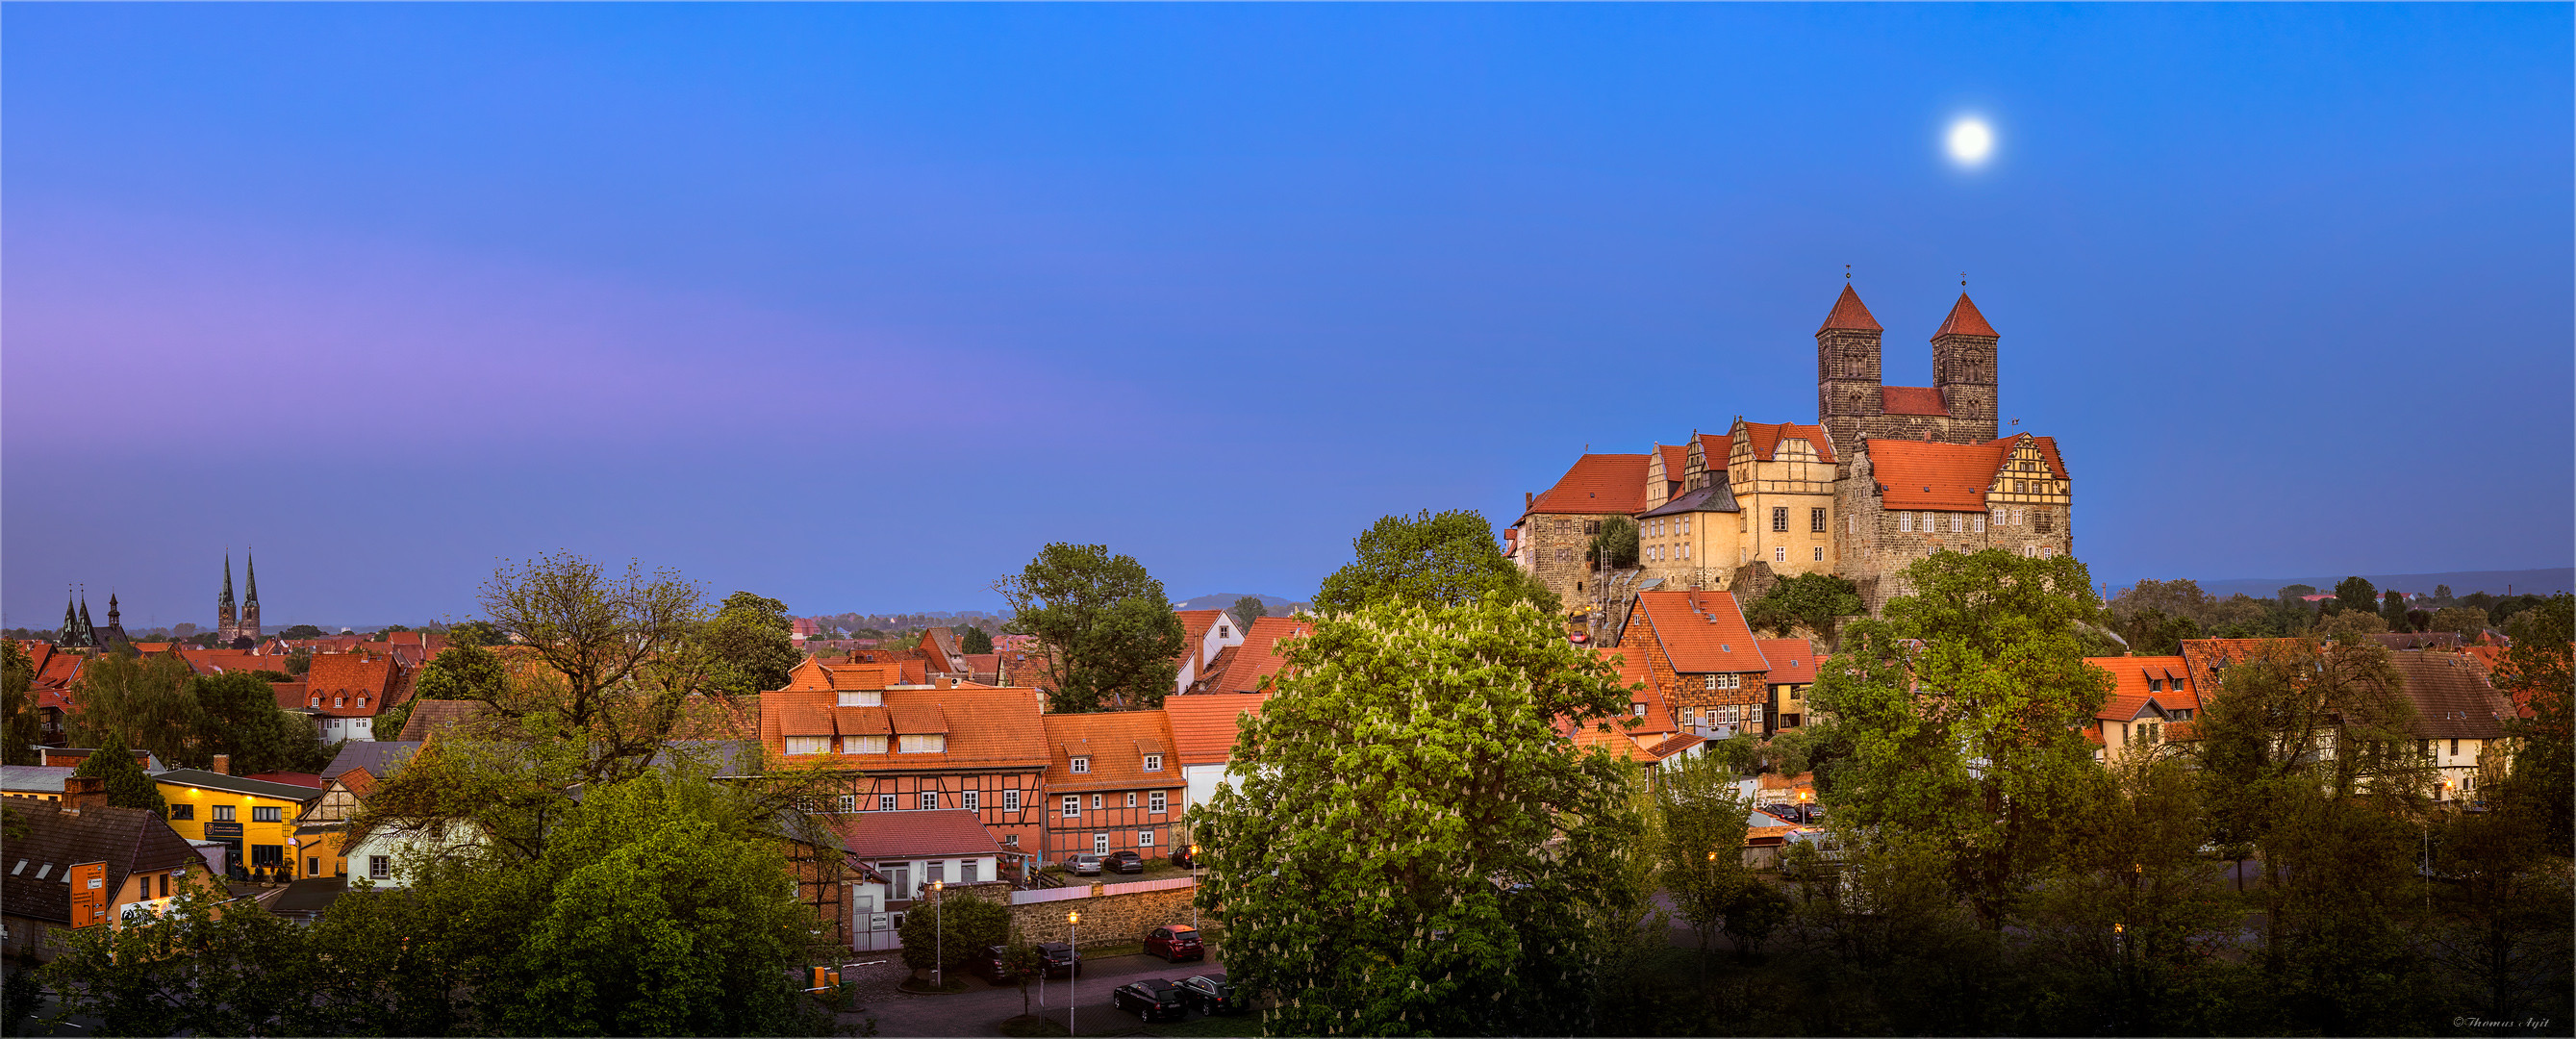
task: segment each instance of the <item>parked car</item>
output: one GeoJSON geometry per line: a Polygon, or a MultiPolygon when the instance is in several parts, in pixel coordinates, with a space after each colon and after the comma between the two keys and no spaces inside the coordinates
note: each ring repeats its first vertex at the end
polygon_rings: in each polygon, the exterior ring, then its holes
{"type": "Polygon", "coordinates": [[[1184,1004],[1203,1014],[1231,1014],[1248,1010],[1248,1003],[1237,996],[1225,974],[1188,976],[1178,984],[1184,1004]]]}
{"type": "Polygon", "coordinates": [[[1094,853],[1082,852],[1070,856],[1063,862],[1068,872],[1076,875],[1097,876],[1102,873],[1103,857],[1094,853]]]}
{"type": "Polygon", "coordinates": [[[1161,956],[1171,963],[1185,959],[1205,961],[1206,955],[1200,935],[1194,927],[1183,925],[1155,927],[1149,931],[1143,944],[1145,954],[1161,956]]]}
{"type": "Polygon", "coordinates": [[[1105,860],[1106,867],[1119,873],[1142,873],[1145,868],[1144,860],[1137,852],[1130,850],[1120,850],[1109,854],[1105,860]]]}
{"type": "Polygon", "coordinates": [[[985,947],[971,965],[972,970],[997,985],[1015,984],[1020,978],[1008,968],[1008,949],[1000,944],[985,947]]]}
{"type": "Polygon", "coordinates": [[[1182,869],[1194,869],[1193,857],[1189,845],[1180,845],[1174,847],[1169,856],[1169,860],[1174,867],[1182,869]]]}
{"type": "Polygon", "coordinates": [[[1180,1019],[1186,1015],[1186,1008],[1182,1000],[1180,987],[1167,979],[1155,978],[1132,983],[1119,987],[1113,994],[1113,1002],[1119,1009],[1137,1013],[1143,1021],[1152,1021],[1158,1018],[1180,1019]]]}
{"type": "Polygon", "coordinates": [[[1043,964],[1042,970],[1047,978],[1057,978],[1069,975],[1077,977],[1081,975],[1081,960],[1078,950],[1066,943],[1043,943],[1038,946],[1043,964]]]}

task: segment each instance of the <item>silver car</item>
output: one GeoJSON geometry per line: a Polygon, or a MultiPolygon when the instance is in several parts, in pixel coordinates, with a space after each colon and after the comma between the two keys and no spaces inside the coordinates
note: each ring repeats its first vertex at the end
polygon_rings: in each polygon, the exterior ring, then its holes
{"type": "Polygon", "coordinates": [[[1104,856],[1087,852],[1074,854],[1066,859],[1064,865],[1071,874],[1084,876],[1099,876],[1102,872],[1104,856]]]}

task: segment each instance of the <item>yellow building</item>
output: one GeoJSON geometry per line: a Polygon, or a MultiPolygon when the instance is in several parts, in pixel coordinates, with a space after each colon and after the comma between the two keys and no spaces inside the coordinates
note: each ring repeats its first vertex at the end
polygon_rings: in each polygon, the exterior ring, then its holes
{"type": "Polygon", "coordinates": [[[180,769],[152,776],[169,808],[170,826],[184,838],[226,844],[231,850],[226,862],[248,868],[285,868],[289,864],[295,826],[307,803],[320,798],[323,792],[315,788],[243,778],[206,770],[180,769]]]}
{"type": "Polygon", "coordinates": [[[1729,432],[1726,476],[1740,510],[1735,565],[1764,562],[1778,575],[1835,572],[1839,562],[1833,538],[1837,461],[1832,440],[1823,426],[1747,422],[1738,418],[1729,432]]]}
{"type": "Polygon", "coordinates": [[[376,779],[364,769],[349,769],[324,787],[319,796],[308,803],[296,824],[294,838],[297,842],[294,867],[299,878],[348,875],[347,849],[343,846],[349,821],[354,817],[363,799],[373,792],[376,779]]]}
{"type": "Polygon", "coordinates": [[[1727,437],[1696,433],[1686,445],[1659,446],[1650,464],[1647,489],[1648,508],[1638,516],[1640,581],[1660,580],[1665,590],[1726,590],[1733,576],[1742,522],[1725,471],[1727,437]]]}

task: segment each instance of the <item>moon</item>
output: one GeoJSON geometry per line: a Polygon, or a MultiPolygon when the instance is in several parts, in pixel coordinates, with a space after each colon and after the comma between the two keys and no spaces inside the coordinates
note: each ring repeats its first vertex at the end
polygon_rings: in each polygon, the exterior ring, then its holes
{"type": "Polygon", "coordinates": [[[1947,137],[1948,150],[1954,159],[1964,165],[1973,166],[1981,164],[1989,155],[1993,146],[1993,132],[1983,121],[1973,118],[1964,118],[1953,124],[1947,137]]]}

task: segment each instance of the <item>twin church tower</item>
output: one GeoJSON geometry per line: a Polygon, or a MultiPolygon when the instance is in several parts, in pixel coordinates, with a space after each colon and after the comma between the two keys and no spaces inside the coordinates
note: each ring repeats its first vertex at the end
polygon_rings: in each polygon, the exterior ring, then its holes
{"type": "Polygon", "coordinates": [[[219,645],[228,645],[244,637],[256,642],[262,637],[260,605],[256,585],[255,564],[247,553],[245,559],[246,595],[237,615],[230,559],[227,551],[222,589],[219,599],[217,635],[219,645]]]}

